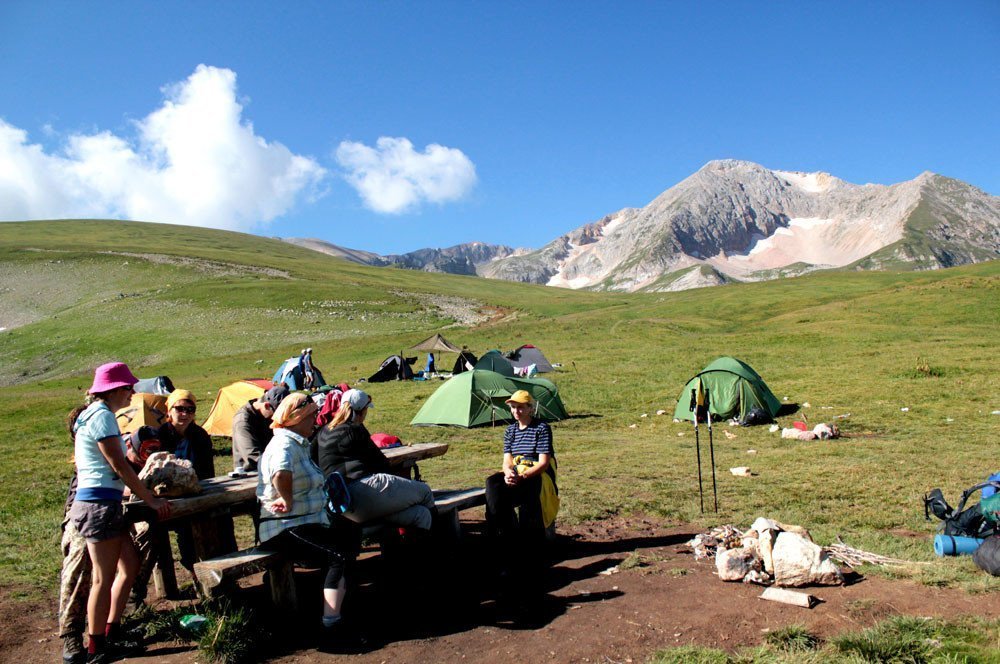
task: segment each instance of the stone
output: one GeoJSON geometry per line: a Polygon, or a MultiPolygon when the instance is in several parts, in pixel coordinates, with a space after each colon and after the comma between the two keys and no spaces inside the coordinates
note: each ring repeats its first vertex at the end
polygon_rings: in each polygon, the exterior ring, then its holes
{"type": "Polygon", "coordinates": [[[776,586],[791,587],[810,585],[843,585],[843,576],[839,569],[824,550],[819,546],[798,534],[789,532],[779,532],[772,550],[772,561],[776,586]]]}
{"type": "Polygon", "coordinates": [[[144,468],[139,474],[139,478],[155,495],[163,497],[175,497],[199,494],[202,489],[191,462],[184,459],[180,459],[168,452],[156,452],[149,457],[144,468]]]}
{"type": "Polygon", "coordinates": [[[720,549],[716,552],[716,567],[719,578],[724,581],[741,581],[755,566],[755,556],[753,550],[743,548],[731,549],[720,549]]]}

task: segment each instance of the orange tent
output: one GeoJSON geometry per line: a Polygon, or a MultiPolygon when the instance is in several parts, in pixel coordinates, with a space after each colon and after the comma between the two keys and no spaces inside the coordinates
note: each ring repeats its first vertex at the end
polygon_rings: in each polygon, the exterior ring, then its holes
{"type": "Polygon", "coordinates": [[[202,427],[211,435],[232,437],[232,420],[235,413],[250,400],[258,398],[274,385],[273,381],[262,379],[243,379],[224,387],[220,390],[202,427]]]}
{"type": "Polygon", "coordinates": [[[123,434],[132,432],[143,426],[159,427],[165,421],[167,412],[166,403],[166,396],[146,393],[134,393],[129,405],[117,411],[116,416],[119,428],[123,434]]]}

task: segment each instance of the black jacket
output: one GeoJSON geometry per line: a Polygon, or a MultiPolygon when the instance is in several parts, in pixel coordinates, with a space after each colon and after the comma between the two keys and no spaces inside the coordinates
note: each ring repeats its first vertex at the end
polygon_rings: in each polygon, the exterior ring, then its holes
{"type": "Polygon", "coordinates": [[[314,459],[326,477],[335,471],[340,472],[349,482],[374,473],[391,472],[388,460],[371,439],[371,435],[362,423],[343,423],[332,429],[328,426],[322,427],[316,436],[314,459]]]}
{"type": "Polygon", "coordinates": [[[179,457],[190,460],[199,480],[211,478],[215,476],[213,456],[214,452],[210,437],[204,429],[193,422],[188,426],[184,436],[180,435],[168,421],[159,428],[158,433],[162,451],[166,451],[177,454],[178,447],[185,438],[188,442],[187,447],[187,454],[179,457]]]}

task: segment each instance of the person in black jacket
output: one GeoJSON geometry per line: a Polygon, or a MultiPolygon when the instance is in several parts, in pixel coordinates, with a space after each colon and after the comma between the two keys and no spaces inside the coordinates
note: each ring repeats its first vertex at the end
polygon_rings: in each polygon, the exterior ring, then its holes
{"type": "Polygon", "coordinates": [[[234,471],[245,473],[257,472],[259,458],[274,434],[271,428],[272,416],[283,399],[289,395],[289,389],[283,382],[267,390],[261,397],[245,404],[234,414],[232,422],[232,451],[234,471]]]}
{"type": "Polygon", "coordinates": [[[340,408],[332,421],[318,432],[316,439],[316,459],[325,477],[337,470],[347,480],[353,507],[344,516],[358,523],[383,520],[401,527],[416,528],[426,531],[431,529],[434,506],[433,493],[427,484],[394,475],[385,456],[372,440],[364,422],[372,405],[371,397],[361,390],[351,389],[344,393],[340,408]]]}
{"type": "Polygon", "coordinates": [[[167,397],[167,421],[158,429],[158,436],[161,443],[161,450],[173,453],[178,458],[190,461],[199,480],[209,479],[215,476],[213,450],[210,436],[203,428],[194,422],[196,403],[194,395],[186,390],[175,390],[167,397]]]}

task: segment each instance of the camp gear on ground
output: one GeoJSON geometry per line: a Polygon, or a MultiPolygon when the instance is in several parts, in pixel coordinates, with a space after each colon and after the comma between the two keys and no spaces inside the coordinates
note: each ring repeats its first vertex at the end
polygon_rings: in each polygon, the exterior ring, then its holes
{"type": "Polygon", "coordinates": [[[436,351],[445,352],[462,353],[462,350],[449,342],[441,334],[435,334],[430,337],[409,348],[408,350],[418,351],[431,353],[436,351]]]}
{"type": "Polygon", "coordinates": [[[549,362],[540,349],[528,343],[505,355],[515,369],[524,369],[533,364],[538,373],[550,372],[554,371],[553,365],[549,362]]]}
{"type": "Polygon", "coordinates": [[[949,556],[966,555],[971,554],[983,543],[984,539],[969,537],[938,534],[934,536],[933,544],[933,548],[936,555],[941,556],[949,556]]]}
{"type": "MultiPolygon", "coordinates": [[[[979,505],[980,511],[986,521],[996,526],[1000,520],[1000,493],[993,493],[991,496],[982,498],[979,505]]],[[[983,489],[984,495],[987,488],[995,488],[991,486],[983,489]]]]}
{"type": "Polygon", "coordinates": [[[467,350],[463,350],[457,358],[452,370],[453,376],[473,369],[478,361],[478,359],[474,354],[467,350]]]}
{"type": "Polygon", "coordinates": [[[729,357],[721,357],[711,363],[689,381],[682,390],[678,400],[674,415],[675,419],[690,420],[695,416],[689,408],[689,394],[696,380],[700,380],[703,388],[711,393],[711,411],[716,421],[737,417],[742,420],[754,407],[761,408],[773,418],[777,415],[781,405],[756,371],[742,361],[729,357]]]}
{"type": "Polygon", "coordinates": [[[428,353],[425,367],[424,372],[428,374],[434,373],[436,368],[435,363],[435,359],[433,353],[428,353]]]}
{"type": "Polygon", "coordinates": [[[924,497],[925,509],[925,518],[929,521],[931,514],[943,521],[938,530],[944,535],[982,538],[1000,532],[1000,523],[985,518],[980,503],[965,509],[966,502],[974,493],[990,486],[1000,489],[1000,481],[989,481],[972,486],[963,492],[957,508],[952,509],[945,500],[940,489],[933,489],[924,497]]]}
{"type": "Polygon", "coordinates": [[[312,362],[312,348],[306,348],[301,351],[299,356],[290,358],[284,361],[276,371],[272,379],[275,384],[284,383],[292,390],[311,389],[316,389],[326,384],[321,372],[312,362]]]}
{"type": "Polygon", "coordinates": [[[1000,535],[994,535],[985,539],[972,555],[973,562],[979,567],[988,573],[994,576],[1000,576],[1000,535]]]}
{"type": "Polygon", "coordinates": [[[739,421],[740,426],[750,426],[773,423],[773,417],[766,411],[759,407],[753,407],[748,413],[748,414],[739,421]]]}
{"type": "Polygon", "coordinates": [[[527,390],[536,403],[536,417],[544,421],[562,420],[568,416],[555,384],[545,379],[524,379],[505,376],[495,372],[477,369],[453,377],[444,382],[428,399],[411,421],[410,425],[449,425],[469,428],[482,425],[508,424],[514,420],[505,402],[518,390],[527,390]]]}
{"type": "MultiPolygon", "coordinates": [[[[981,495],[983,500],[997,494],[997,487],[990,485],[992,486],[984,487],[981,495]]],[[[996,472],[998,473],[991,474],[987,479],[988,482],[996,482],[1000,483],[1000,472],[996,472]]]]}
{"type": "Polygon", "coordinates": [[[132,373],[126,364],[121,362],[113,362],[101,365],[95,371],[94,379],[92,385],[88,390],[88,394],[98,394],[120,388],[133,386],[139,381],[132,373]]]}
{"type": "Polygon", "coordinates": [[[404,359],[401,355],[392,355],[384,360],[381,364],[379,370],[368,378],[366,382],[385,382],[393,380],[409,380],[413,378],[413,372],[410,366],[416,361],[417,357],[407,358],[404,359]]]}
{"type": "Polygon", "coordinates": [[[232,437],[232,420],[237,411],[250,401],[260,399],[266,391],[274,387],[273,382],[265,379],[243,379],[221,388],[202,426],[210,435],[232,437]]]}
{"type": "Polygon", "coordinates": [[[474,367],[475,370],[487,370],[511,377],[515,376],[514,368],[508,360],[497,350],[490,350],[481,357],[474,367]]]}
{"type": "Polygon", "coordinates": [[[145,379],[141,379],[133,386],[136,392],[146,393],[166,396],[175,390],[170,378],[166,376],[157,376],[157,377],[145,379]]]}
{"type": "Polygon", "coordinates": [[[137,392],[133,394],[129,405],[117,411],[115,415],[120,431],[124,434],[130,433],[144,426],[158,427],[166,421],[166,396],[137,392]]]}

